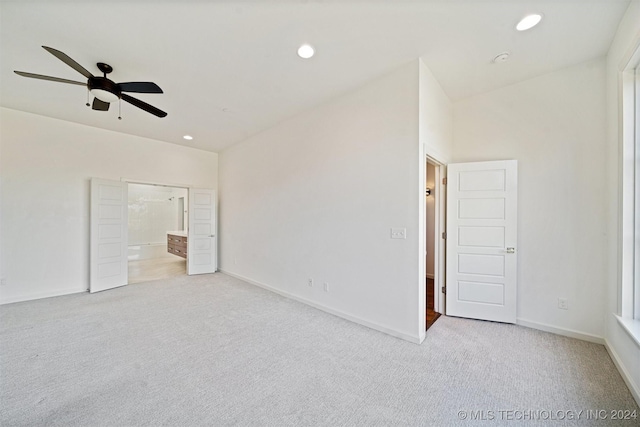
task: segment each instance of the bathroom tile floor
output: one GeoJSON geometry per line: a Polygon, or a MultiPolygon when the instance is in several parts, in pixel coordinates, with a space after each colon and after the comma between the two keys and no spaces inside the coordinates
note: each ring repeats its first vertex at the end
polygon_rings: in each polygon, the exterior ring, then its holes
{"type": "Polygon", "coordinates": [[[142,260],[130,260],[128,263],[129,284],[139,283],[173,277],[182,275],[186,275],[186,259],[175,256],[142,260]]]}

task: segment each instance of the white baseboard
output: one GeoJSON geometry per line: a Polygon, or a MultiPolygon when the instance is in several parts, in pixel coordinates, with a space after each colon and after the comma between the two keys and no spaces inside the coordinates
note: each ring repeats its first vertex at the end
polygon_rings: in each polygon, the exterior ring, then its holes
{"type": "Polygon", "coordinates": [[[559,335],[565,336],[604,345],[605,343],[604,338],[594,335],[569,329],[561,328],[547,324],[535,322],[520,318],[518,318],[515,324],[522,326],[553,333],[559,335]]]}
{"type": "Polygon", "coordinates": [[[51,291],[31,293],[22,295],[13,296],[6,298],[0,293],[0,305],[33,300],[66,295],[78,293],[87,292],[87,290],[78,290],[78,288],[70,288],[66,289],[59,289],[51,291]]]}
{"type": "Polygon", "coordinates": [[[226,270],[220,269],[220,272],[248,283],[270,291],[313,307],[320,310],[353,322],[401,339],[414,343],[419,344],[424,340],[424,336],[412,336],[361,318],[357,316],[334,309],[318,303],[276,288],[260,282],[226,270]]]}
{"type": "Polygon", "coordinates": [[[640,388],[629,374],[617,353],[606,339],[601,337],[586,333],[568,329],[560,328],[546,324],[530,321],[523,319],[517,319],[517,324],[523,326],[573,338],[579,339],[603,345],[609,354],[613,362],[638,405],[640,406],[640,388]]]}
{"type": "Polygon", "coordinates": [[[640,406],[640,389],[639,385],[635,383],[633,379],[626,369],[622,362],[617,353],[606,339],[604,345],[625,383],[629,389],[637,404],[640,406]]]}

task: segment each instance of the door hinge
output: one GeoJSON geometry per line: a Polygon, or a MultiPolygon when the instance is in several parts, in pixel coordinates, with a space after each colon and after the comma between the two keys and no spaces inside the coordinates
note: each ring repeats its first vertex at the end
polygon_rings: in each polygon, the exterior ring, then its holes
{"type": "Polygon", "coordinates": [[[447,179],[445,176],[442,180],[442,184],[445,185],[447,185],[447,179]]]}
{"type": "Polygon", "coordinates": [[[447,234],[446,232],[442,232],[442,239],[446,239],[445,240],[447,239],[447,234]]]}
{"type": "Polygon", "coordinates": [[[444,285],[441,289],[442,293],[446,295],[446,288],[444,285]]]}

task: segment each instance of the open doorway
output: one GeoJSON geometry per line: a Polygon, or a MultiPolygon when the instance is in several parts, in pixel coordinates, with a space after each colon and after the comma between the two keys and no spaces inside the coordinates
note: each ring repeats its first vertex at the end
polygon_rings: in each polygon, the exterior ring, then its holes
{"type": "Polygon", "coordinates": [[[442,313],[444,315],[445,299],[444,289],[445,283],[445,247],[444,232],[445,228],[446,172],[445,165],[432,158],[426,157],[425,210],[426,223],[425,256],[426,317],[425,322],[426,329],[430,328],[442,313]]]}
{"type": "Polygon", "coordinates": [[[161,185],[134,183],[128,183],[128,283],[132,284],[172,277],[187,275],[186,244],[185,253],[179,254],[168,250],[168,236],[184,237],[186,243],[188,216],[186,210],[188,203],[188,190],[184,188],[161,185]]]}
{"type": "MultiPolygon", "coordinates": [[[[124,179],[119,181],[96,178],[91,178],[90,229],[89,243],[90,247],[89,292],[94,293],[126,285],[133,282],[129,280],[129,257],[134,261],[139,261],[150,253],[170,257],[164,254],[165,248],[173,256],[177,255],[184,260],[172,258],[181,268],[168,274],[183,275],[209,274],[217,271],[217,236],[216,193],[214,189],[135,182],[124,179]],[[143,184],[158,189],[167,188],[177,188],[185,191],[180,195],[172,195],[166,191],[151,196],[151,201],[158,203],[172,202],[183,197],[187,213],[181,222],[179,214],[175,216],[175,221],[153,227],[155,231],[151,238],[136,241],[130,240],[129,223],[129,188],[130,184],[143,184]],[[180,241],[170,240],[173,231],[180,241]]],[[[145,276],[145,281],[168,277],[167,272],[159,276],[145,276]]],[[[132,271],[133,280],[139,282],[140,275],[132,271]]],[[[139,211],[150,217],[150,211],[140,207],[139,211]]],[[[137,220],[132,219],[132,225],[137,220]]]]}

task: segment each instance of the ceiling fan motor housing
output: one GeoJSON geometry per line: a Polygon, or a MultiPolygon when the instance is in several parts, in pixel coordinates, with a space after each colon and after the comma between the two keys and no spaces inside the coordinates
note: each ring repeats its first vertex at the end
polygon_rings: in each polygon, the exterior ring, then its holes
{"type": "Polygon", "coordinates": [[[121,98],[121,91],[117,84],[110,80],[105,77],[89,77],[88,82],[88,87],[91,93],[96,97],[102,101],[109,103],[116,101],[121,98]]]}

